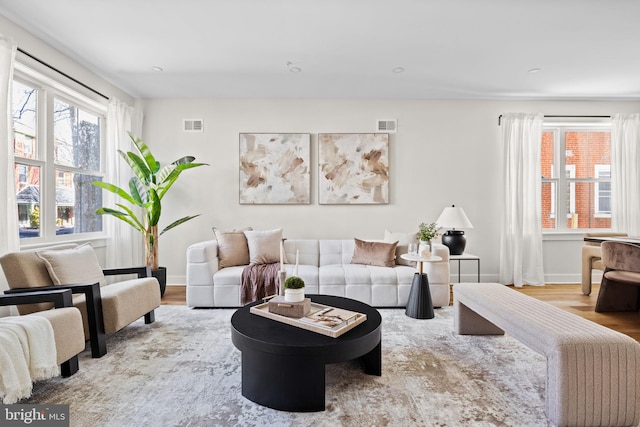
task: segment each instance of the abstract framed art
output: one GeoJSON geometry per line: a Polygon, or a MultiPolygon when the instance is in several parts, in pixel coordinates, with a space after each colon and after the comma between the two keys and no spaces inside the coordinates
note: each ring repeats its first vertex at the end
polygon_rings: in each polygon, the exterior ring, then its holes
{"type": "Polygon", "coordinates": [[[239,204],[310,204],[310,134],[286,133],[239,133],[240,154],[239,159],[240,166],[239,175],[239,204]]]}
{"type": "Polygon", "coordinates": [[[389,134],[383,133],[327,133],[318,135],[319,187],[319,192],[318,196],[320,204],[389,204],[389,134]]]}

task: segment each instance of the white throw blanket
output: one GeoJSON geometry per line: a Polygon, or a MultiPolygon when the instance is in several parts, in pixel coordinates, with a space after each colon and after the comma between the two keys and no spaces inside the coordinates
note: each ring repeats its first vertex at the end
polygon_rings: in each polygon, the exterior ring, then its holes
{"type": "Polygon", "coordinates": [[[38,316],[11,316],[0,318],[0,396],[5,404],[11,404],[21,399],[31,395],[33,381],[50,378],[60,374],[60,369],[57,363],[55,339],[53,329],[49,321],[45,318],[38,316]]]}

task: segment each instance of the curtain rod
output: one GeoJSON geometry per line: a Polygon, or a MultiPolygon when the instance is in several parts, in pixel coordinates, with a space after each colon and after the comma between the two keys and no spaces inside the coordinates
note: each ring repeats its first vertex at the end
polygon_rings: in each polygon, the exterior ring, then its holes
{"type": "Polygon", "coordinates": [[[52,70],[78,84],[96,94],[107,100],[110,98],[96,90],[62,71],[42,60],[29,53],[18,47],[17,50],[18,51],[34,60],[52,70]]]}
{"type": "MultiPolygon", "coordinates": [[[[609,115],[545,115],[542,117],[549,118],[611,118],[611,116],[609,115]]],[[[498,124],[500,127],[503,115],[499,115],[498,118],[498,124]]]]}

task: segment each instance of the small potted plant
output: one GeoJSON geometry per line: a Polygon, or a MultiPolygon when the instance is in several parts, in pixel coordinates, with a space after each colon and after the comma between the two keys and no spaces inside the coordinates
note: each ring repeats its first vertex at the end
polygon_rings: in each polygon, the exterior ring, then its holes
{"type": "Polygon", "coordinates": [[[300,302],[304,301],[304,288],[305,284],[303,280],[299,277],[295,276],[291,276],[286,279],[284,284],[285,296],[285,301],[290,302],[300,302]]]}
{"type": "Polygon", "coordinates": [[[428,248],[430,252],[432,247],[432,240],[441,234],[441,227],[438,227],[436,222],[428,223],[423,222],[419,226],[418,236],[420,241],[420,245],[418,250],[421,255],[423,250],[428,248]]]}

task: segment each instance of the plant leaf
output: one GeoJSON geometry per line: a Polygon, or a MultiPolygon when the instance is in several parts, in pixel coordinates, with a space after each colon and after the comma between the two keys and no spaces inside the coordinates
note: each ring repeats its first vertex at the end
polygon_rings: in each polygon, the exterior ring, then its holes
{"type": "Polygon", "coordinates": [[[154,226],[158,224],[161,214],[161,202],[156,191],[152,188],[149,192],[150,197],[149,206],[148,219],[148,223],[150,226],[154,226]]]}
{"type": "Polygon", "coordinates": [[[115,194],[135,205],[140,205],[136,201],[131,195],[121,188],[112,184],[106,183],[102,181],[94,181],[92,185],[102,188],[115,194]]]}
{"type": "Polygon", "coordinates": [[[127,213],[110,208],[99,208],[96,212],[96,214],[101,215],[110,215],[123,221],[127,223],[140,232],[144,233],[144,227],[139,228],[137,221],[133,221],[127,213]]]}
{"type": "Polygon", "coordinates": [[[148,147],[140,138],[136,137],[129,131],[129,135],[132,141],[135,145],[145,160],[149,170],[154,174],[158,171],[160,166],[153,155],[148,147]]]}
{"type": "Polygon", "coordinates": [[[163,229],[159,234],[160,235],[161,235],[170,230],[185,222],[186,222],[201,215],[201,214],[191,216],[187,216],[175,221],[163,229]]]}

